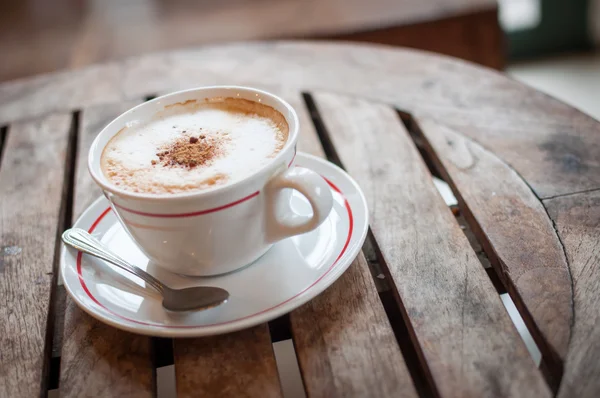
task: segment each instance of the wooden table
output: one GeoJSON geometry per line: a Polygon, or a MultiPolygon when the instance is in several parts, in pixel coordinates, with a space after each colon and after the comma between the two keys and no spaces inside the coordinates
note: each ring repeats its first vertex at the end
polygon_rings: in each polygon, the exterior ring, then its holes
{"type": "Polygon", "coordinates": [[[306,392],[313,397],[439,396],[443,397],[522,396],[598,397],[600,388],[600,123],[580,112],[497,73],[464,62],[417,51],[378,46],[300,42],[258,42],[152,55],[0,85],[0,121],[3,147],[0,175],[2,253],[0,268],[0,397],[33,397],[59,384],[61,397],[154,395],[156,367],[174,360],[178,396],[282,396],[271,340],[288,334],[293,340],[306,392]],[[274,91],[292,103],[301,115],[303,129],[299,149],[338,162],[360,183],[369,201],[372,233],[363,252],[341,279],[315,300],[275,322],[225,336],[170,341],[133,335],[101,324],[80,311],[57,284],[57,237],[99,193],[85,167],[88,146],[99,130],[117,114],[147,98],[177,89],[211,84],[246,84],[274,91]],[[544,357],[538,369],[498,297],[505,289],[510,293],[544,357]],[[459,210],[476,238],[471,242],[432,184],[432,173],[449,182],[459,200],[459,210]],[[486,270],[478,258],[494,266],[486,270]]]}

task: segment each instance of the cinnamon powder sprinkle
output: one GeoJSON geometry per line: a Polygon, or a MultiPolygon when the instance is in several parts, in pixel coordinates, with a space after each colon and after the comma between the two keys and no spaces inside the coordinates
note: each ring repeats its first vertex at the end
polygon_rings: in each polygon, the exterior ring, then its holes
{"type": "MultiPolygon", "coordinates": [[[[192,168],[206,164],[212,159],[220,153],[220,141],[217,139],[199,139],[195,137],[181,137],[169,144],[158,149],[157,155],[160,163],[164,167],[182,166],[188,168],[192,168]]],[[[153,159],[152,164],[157,164],[153,159]]]]}

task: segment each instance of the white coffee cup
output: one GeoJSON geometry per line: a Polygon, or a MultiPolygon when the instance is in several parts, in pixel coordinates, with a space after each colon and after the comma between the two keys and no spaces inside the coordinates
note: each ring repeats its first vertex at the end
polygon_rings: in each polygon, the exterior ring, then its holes
{"type": "Polygon", "coordinates": [[[277,241],[313,230],[322,223],[331,211],[333,201],[330,189],[322,177],[310,170],[294,166],[299,127],[297,114],[289,104],[275,95],[256,89],[232,86],[200,88],[176,92],[144,103],[122,114],[105,127],[95,139],[89,152],[88,167],[92,177],[103,190],[119,220],[143,252],[158,265],[170,271],[186,275],[207,276],[230,272],[249,264],[261,256],[277,241]],[[172,194],[158,195],[130,192],[115,185],[103,175],[100,162],[103,149],[111,138],[132,122],[149,120],[168,105],[217,97],[239,98],[259,102],[275,109],[284,115],[289,127],[288,139],[281,151],[266,165],[242,180],[205,190],[172,194]],[[298,190],[310,203],[313,213],[309,216],[296,214],[290,207],[291,190],[298,190]]]}

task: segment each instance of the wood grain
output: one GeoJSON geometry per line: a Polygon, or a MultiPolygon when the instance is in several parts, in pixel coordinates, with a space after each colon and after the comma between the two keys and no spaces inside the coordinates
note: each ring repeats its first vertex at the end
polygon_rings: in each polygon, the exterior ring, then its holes
{"type": "Polygon", "coordinates": [[[62,200],[68,141],[71,118],[69,114],[60,114],[10,126],[5,144],[0,172],[1,244],[0,263],[0,308],[0,397],[26,397],[45,396],[47,384],[43,373],[50,355],[51,342],[46,341],[47,328],[52,326],[48,319],[49,302],[52,286],[56,280],[53,270],[57,232],[57,226],[63,222],[59,218],[62,200]]]}
{"type": "Polygon", "coordinates": [[[504,308],[492,284],[450,211],[434,187],[430,175],[395,111],[383,105],[373,105],[361,100],[326,94],[315,94],[316,103],[344,166],[363,188],[369,204],[371,227],[394,284],[397,299],[412,327],[411,334],[424,366],[428,368],[430,380],[436,387],[439,395],[446,397],[483,396],[550,396],[549,391],[504,308]]]}
{"type": "Polygon", "coordinates": [[[154,388],[153,371],[151,356],[150,338],[125,332],[105,324],[94,319],[78,308],[71,298],[67,298],[67,303],[61,364],[61,375],[59,387],[61,397],[152,397],[154,388]]]}
{"type": "Polygon", "coordinates": [[[380,300],[362,252],[346,272],[329,289],[313,300],[290,314],[293,338],[306,390],[309,397],[417,397],[416,391],[380,300]]]}
{"type": "Polygon", "coordinates": [[[67,109],[74,110],[93,105],[118,102],[123,100],[123,95],[117,87],[120,83],[120,73],[123,69],[116,64],[106,64],[98,66],[94,66],[75,72],[63,72],[50,75],[41,75],[25,80],[12,82],[0,85],[0,121],[11,121],[39,116],[67,109]]]}
{"type": "Polygon", "coordinates": [[[596,191],[552,199],[543,201],[554,221],[565,248],[573,279],[575,318],[564,374],[558,396],[562,398],[576,397],[589,398],[600,396],[600,368],[598,360],[600,353],[600,314],[599,310],[600,306],[600,191],[596,191]]]}
{"type": "Polygon", "coordinates": [[[281,397],[282,395],[272,346],[267,325],[263,324],[254,328],[219,336],[194,339],[180,339],[174,340],[174,353],[178,398],[189,397],[281,397]]]}
{"type": "MultiPolygon", "coordinates": [[[[153,368],[151,353],[151,338],[124,332],[104,324],[84,313],[71,299],[67,297],[61,364],[60,393],[62,397],[96,397],[123,396],[142,397],[153,396],[154,387],[153,368]]],[[[101,192],[91,178],[87,169],[87,158],[89,149],[94,138],[104,126],[121,113],[133,106],[137,102],[127,102],[84,109],[81,113],[80,130],[75,175],[74,220],[95,200],[101,196],[101,192]]]]}
{"type": "Polygon", "coordinates": [[[532,188],[537,195],[544,198],[569,193],[600,188],[600,163],[597,155],[600,151],[599,125],[594,119],[560,102],[495,72],[454,59],[412,50],[370,45],[299,42],[258,42],[205,47],[196,50],[146,55],[115,63],[0,85],[0,124],[57,110],[143,97],[149,93],[203,85],[226,84],[287,85],[300,91],[321,90],[342,93],[392,104],[409,113],[429,115],[475,140],[514,168],[532,188]]]}
{"type": "MultiPolygon", "coordinates": [[[[308,396],[319,397],[401,396],[406,397],[416,396],[415,389],[390,325],[378,296],[365,259],[362,252],[351,266],[333,286],[309,303],[290,314],[291,329],[305,388],[308,396]]],[[[269,88],[294,107],[300,119],[300,135],[297,150],[324,158],[324,152],[305,102],[299,92],[283,88],[269,88]]]]}
{"type": "Polygon", "coordinates": [[[467,138],[431,119],[416,117],[417,130],[425,137],[425,148],[441,173],[452,186],[470,226],[482,243],[488,256],[528,324],[545,359],[550,361],[554,369],[554,377],[560,379],[562,372],[562,364],[566,357],[573,315],[571,278],[562,246],[543,205],[517,173],[493,154],[467,138]]]}

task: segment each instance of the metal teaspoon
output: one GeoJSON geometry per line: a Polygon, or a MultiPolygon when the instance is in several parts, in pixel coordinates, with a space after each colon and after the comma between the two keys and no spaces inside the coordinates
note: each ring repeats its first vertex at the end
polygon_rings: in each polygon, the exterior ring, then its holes
{"type": "Polygon", "coordinates": [[[91,255],[106,261],[118,267],[135,275],[143,280],[158,291],[163,297],[162,305],[167,310],[179,312],[179,311],[200,310],[208,309],[219,305],[227,301],[230,293],[223,289],[216,287],[201,286],[182,289],[173,289],[167,286],[140,268],[127,262],[109,250],[106,246],[83,229],[77,228],[73,228],[65,231],[62,235],[62,239],[64,243],[80,251],[91,255]]]}

